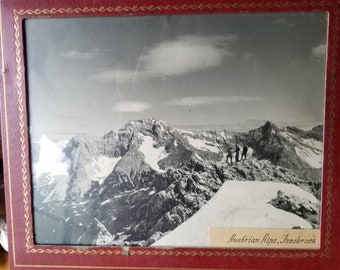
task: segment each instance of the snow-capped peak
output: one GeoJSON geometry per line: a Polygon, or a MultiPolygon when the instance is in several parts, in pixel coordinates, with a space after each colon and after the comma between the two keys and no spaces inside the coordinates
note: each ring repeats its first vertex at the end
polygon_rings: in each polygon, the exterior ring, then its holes
{"type": "Polygon", "coordinates": [[[61,147],[58,146],[58,144],[49,139],[46,135],[42,135],[39,141],[40,150],[39,155],[39,161],[35,164],[33,164],[33,170],[34,174],[38,177],[45,173],[49,173],[51,175],[68,175],[68,171],[70,162],[67,158],[63,152],[61,147]]]}

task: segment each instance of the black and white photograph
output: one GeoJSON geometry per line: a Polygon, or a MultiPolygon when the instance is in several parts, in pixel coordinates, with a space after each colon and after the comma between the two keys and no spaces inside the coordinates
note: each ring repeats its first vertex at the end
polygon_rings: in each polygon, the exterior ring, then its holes
{"type": "Polygon", "coordinates": [[[34,243],[88,246],[209,247],[209,227],[242,228],[319,229],[322,185],[323,147],[325,80],[328,17],[326,12],[273,12],[269,13],[248,13],[98,17],[29,19],[24,21],[31,173],[34,243]]]}

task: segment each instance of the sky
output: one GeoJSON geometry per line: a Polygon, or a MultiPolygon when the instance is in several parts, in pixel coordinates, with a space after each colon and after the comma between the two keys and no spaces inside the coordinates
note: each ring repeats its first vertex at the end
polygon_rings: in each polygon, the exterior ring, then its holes
{"type": "Polygon", "coordinates": [[[130,120],[153,117],[164,120],[175,126],[218,126],[231,127],[243,123],[271,121],[280,124],[310,128],[323,122],[325,73],[325,63],[328,19],[326,13],[311,12],[307,13],[294,13],[212,14],[81,18],[55,19],[29,19],[25,21],[26,62],[28,83],[29,122],[32,140],[36,140],[45,135],[55,140],[66,139],[79,134],[102,136],[111,130],[117,130],[130,120]]]}

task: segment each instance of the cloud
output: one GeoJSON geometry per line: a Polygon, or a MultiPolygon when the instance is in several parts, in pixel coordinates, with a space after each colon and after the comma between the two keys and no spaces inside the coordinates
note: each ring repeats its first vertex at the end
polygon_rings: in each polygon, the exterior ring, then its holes
{"type": "Polygon", "coordinates": [[[122,112],[127,112],[131,113],[136,112],[141,112],[149,109],[152,107],[150,103],[145,102],[141,101],[123,101],[125,102],[120,102],[116,104],[113,108],[113,111],[122,112]]]}
{"type": "Polygon", "coordinates": [[[326,44],[320,44],[314,47],[312,47],[312,56],[315,58],[324,58],[326,56],[326,52],[327,48],[326,44]]]}
{"type": "MultiPolygon", "coordinates": [[[[196,36],[189,35],[185,36],[179,36],[173,40],[159,43],[147,49],[145,53],[141,56],[133,69],[115,69],[100,71],[89,79],[101,82],[125,82],[143,78],[153,78],[174,76],[193,72],[206,69],[220,65],[226,57],[230,57],[235,55],[229,46],[239,38],[235,35],[221,36],[196,36]]],[[[78,54],[72,53],[73,57],[78,54]]]]}
{"type": "Polygon", "coordinates": [[[218,96],[213,97],[211,96],[194,96],[192,97],[187,97],[176,99],[174,99],[165,103],[166,105],[181,106],[193,106],[208,105],[222,103],[228,103],[247,102],[251,102],[258,101],[261,99],[254,97],[236,96],[232,97],[218,96]]]}
{"type": "Polygon", "coordinates": [[[229,49],[230,43],[236,41],[238,37],[234,35],[226,36],[217,36],[213,37],[197,36],[189,36],[178,36],[175,40],[162,42],[150,48],[140,59],[140,67],[148,76],[157,77],[172,76],[206,69],[220,65],[225,58],[233,55],[233,52],[229,49]]]}
{"type": "Polygon", "coordinates": [[[291,28],[295,26],[294,24],[287,19],[285,18],[277,18],[279,19],[275,19],[273,22],[274,25],[277,25],[284,28],[291,28]]]}
{"type": "Polygon", "coordinates": [[[140,74],[134,70],[122,69],[111,69],[107,70],[103,70],[94,75],[90,77],[90,80],[93,80],[101,82],[123,82],[135,80],[140,74]]]}
{"type": "Polygon", "coordinates": [[[97,56],[98,54],[98,50],[95,49],[87,52],[83,52],[75,50],[72,50],[61,53],[60,56],[64,58],[73,59],[81,59],[85,60],[87,59],[91,59],[97,56]]]}

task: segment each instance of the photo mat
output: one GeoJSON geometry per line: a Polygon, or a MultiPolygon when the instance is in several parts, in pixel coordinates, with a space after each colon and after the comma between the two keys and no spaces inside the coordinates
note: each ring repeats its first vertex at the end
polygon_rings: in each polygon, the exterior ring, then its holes
{"type": "MultiPolygon", "coordinates": [[[[34,243],[53,245],[185,247],[207,247],[211,246],[209,229],[216,227],[229,228],[250,228],[247,238],[230,235],[235,243],[252,238],[251,233],[253,229],[311,229],[318,232],[320,225],[321,191],[322,185],[325,66],[327,46],[327,12],[284,13],[176,15],[58,19],[30,19],[25,21],[25,35],[28,89],[30,152],[32,172],[34,243]]],[[[260,248],[279,248],[265,245],[260,248]]]]}

